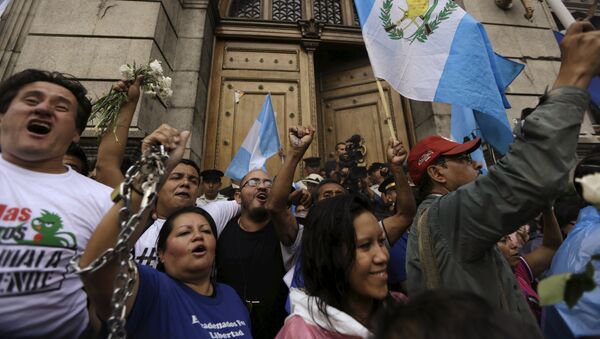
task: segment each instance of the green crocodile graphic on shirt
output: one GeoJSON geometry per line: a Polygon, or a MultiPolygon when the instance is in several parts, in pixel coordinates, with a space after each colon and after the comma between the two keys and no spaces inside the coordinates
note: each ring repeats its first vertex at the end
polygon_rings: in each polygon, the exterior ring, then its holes
{"type": "Polygon", "coordinates": [[[31,228],[38,233],[34,235],[33,240],[20,240],[16,242],[19,244],[26,244],[44,246],[58,247],[75,248],[77,244],[76,238],[73,233],[60,231],[63,227],[61,216],[43,209],[41,216],[36,218],[31,221],[31,228]]]}

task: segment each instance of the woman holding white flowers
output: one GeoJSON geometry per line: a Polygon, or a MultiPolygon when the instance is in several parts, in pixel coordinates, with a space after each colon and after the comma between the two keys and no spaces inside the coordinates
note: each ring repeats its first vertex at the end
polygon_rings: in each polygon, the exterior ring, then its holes
{"type": "MultiPolygon", "coordinates": [[[[215,223],[208,213],[198,207],[187,207],[172,214],[166,221],[160,232],[157,247],[163,273],[149,266],[139,265],[135,271],[133,290],[126,302],[127,332],[129,337],[142,338],[251,338],[250,321],[248,311],[237,294],[231,287],[215,282],[214,277],[217,232],[215,223]]],[[[111,298],[114,280],[118,270],[117,263],[113,260],[97,271],[81,275],[85,288],[101,319],[108,320],[111,313],[111,298]]],[[[87,266],[107,249],[115,246],[119,231],[119,210],[124,204],[119,201],[104,217],[96,229],[80,261],[82,267],[87,266]]],[[[190,132],[180,132],[164,124],[143,141],[144,147],[161,142],[170,152],[166,176],[181,157],[190,132]]],[[[141,204],[141,183],[134,180],[130,203],[130,211],[134,214],[141,204]]],[[[134,232],[129,243],[134,245],[143,230],[141,226],[134,232]]],[[[138,226],[146,224],[149,213],[144,213],[138,226]]]]}

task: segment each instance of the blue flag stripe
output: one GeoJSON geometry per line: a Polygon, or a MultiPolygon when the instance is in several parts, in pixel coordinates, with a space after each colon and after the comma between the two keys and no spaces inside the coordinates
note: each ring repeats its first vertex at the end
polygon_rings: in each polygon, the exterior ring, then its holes
{"type": "Polygon", "coordinates": [[[278,152],[280,147],[279,135],[277,130],[276,121],[270,94],[267,95],[257,118],[251,127],[239,150],[225,172],[225,175],[237,180],[241,180],[250,170],[257,168],[265,170],[265,163],[267,159],[278,152]]]}
{"type": "Polygon", "coordinates": [[[518,75],[523,70],[524,66],[497,55],[493,50],[483,26],[469,15],[465,15],[458,27],[448,60],[436,94],[435,101],[449,102],[470,109],[483,139],[496,150],[503,154],[507,152],[509,146],[513,141],[512,131],[505,111],[510,105],[504,93],[508,86],[518,75]],[[469,69],[477,69],[479,72],[468,72],[469,69]],[[473,85],[480,90],[473,92],[473,85]],[[456,86],[461,83],[468,84],[461,87],[456,86]],[[479,55],[471,51],[480,51],[479,55]],[[473,30],[474,25],[478,28],[473,30]]]}
{"type": "Polygon", "coordinates": [[[355,0],[355,6],[357,10],[360,23],[361,27],[362,28],[366,22],[368,17],[369,17],[370,13],[375,2],[374,0],[355,0]]]}

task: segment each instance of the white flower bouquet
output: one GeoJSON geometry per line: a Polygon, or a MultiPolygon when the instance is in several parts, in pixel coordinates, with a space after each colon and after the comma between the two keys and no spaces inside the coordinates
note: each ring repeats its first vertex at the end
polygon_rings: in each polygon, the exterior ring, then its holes
{"type": "MultiPolygon", "coordinates": [[[[165,101],[172,96],[173,92],[171,88],[172,78],[164,76],[162,67],[160,61],[154,60],[148,64],[140,66],[125,64],[120,66],[119,70],[126,82],[131,83],[139,76],[143,76],[141,90],[148,94],[154,95],[165,101]]],[[[113,133],[115,132],[118,113],[121,107],[127,100],[128,96],[126,92],[121,92],[110,89],[109,93],[99,99],[93,104],[92,109],[91,119],[98,119],[95,128],[99,133],[99,136],[104,135],[109,127],[113,125],[113,133]]]]}
{"type": "Polygon", "coordinates": [[[582,187],[584,200],[594,205],[598,209],[600,210],[600,173],[591,174],[581,177],[583,178],[576,178],[575,181],[580,183],[582,187]]]}

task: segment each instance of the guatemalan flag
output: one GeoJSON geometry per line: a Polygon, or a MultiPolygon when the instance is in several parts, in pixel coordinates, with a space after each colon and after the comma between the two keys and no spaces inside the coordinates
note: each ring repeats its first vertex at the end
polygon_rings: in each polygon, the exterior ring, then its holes
{"type": "Polygon", "coordinates": [[[236,180],[241,180],[245,174],[254,169],[265,169],[265,164],[268,158],[279,152],[280,146],[280,142],[272,103],[270,93],[266,97],[259,115],[250,129],[245,139],[237,153],[227,169],[225,175],[236,180]]]}
{"type": "Polygon", "coordinates": [[[486,115],[479,118],[485,126],[479,125],[484,139],[501,152],[505,152],[512,141],[512,136],[505,110],[510,106],[504,94],[506,88],[522,70],[523,66],[496,55],[482,25],[451,0],[355,0],[365,43],[375,76],[384,79],[397,91],[404,96],[414,100],[443,102],[461,106],[486,115]],[[490,132],[496,135],[487,136],[490,132]]]}

